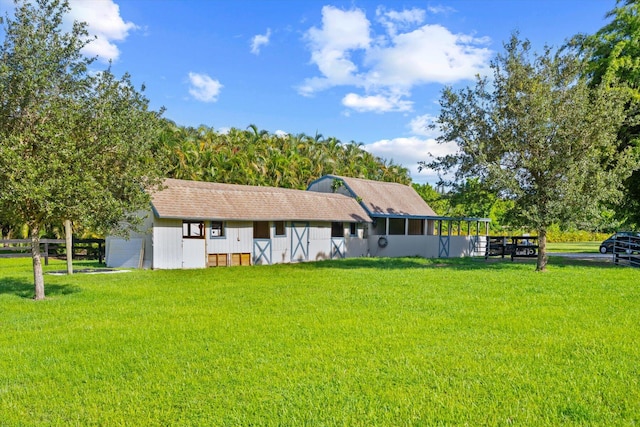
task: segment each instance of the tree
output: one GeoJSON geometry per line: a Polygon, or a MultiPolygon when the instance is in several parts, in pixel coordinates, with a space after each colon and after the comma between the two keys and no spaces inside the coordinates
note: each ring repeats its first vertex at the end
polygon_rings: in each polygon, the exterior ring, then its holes
{"type": "Polygon", "coordinates": [[[624,118],[621,92],[607,91],[601,86],[590,89],[582,74],[581,63],[575,55],[561,52],[554,53],[547,46],[541,54],[532,53],[528,40],[521,41],[515,33],[505,45],[505,52],[496,56],[491,65],[493,79],[478,77],[475,86],[456,91],[449,87],[445,88],[440,99],[441,111],[437,122],[441,132],[437,142],[455,141],[460,149],[457,154],[441,157],[430,163],[421,163],[421,167],[432,167],[439,171],[452,173],[451,180],[460,182],[463,178],[476,177],[503,198],[512,200],[530,227],[537,230],[540,246],[536,270],[546,270],[546,230],[553,222],[567,224],[599,212],[598,201],[619,198],[621,183],[637,164],[637,156],[631,149],[617,150],[616,134],[624,118]]]}
{"type": "Polygon", "coordinates": [[[434,211],[438,215],[444,216],[449,214],[450,204],[448,197],[436,188],[433,188],[429,183],[421,184],[414,183],[411,184],[413,188],[421,197],[434,211]]]}
{"type": "MultiPolygon", "coordinates": [[[[611,21],[593,35],[578,34],[570,41],[569,46],[575,48],[586,57],[587,61],[585,72],[592,86],[605,85],[613,90],[621,90],[630,97],[625,106],[626,119],[618,134],[620,150],[630,146],[638,146],[640,141],[640,3],[636,0],[617,0],[615,8],[606,15],[611,21]]],[[[616,207],[617,217],[626,222],[628,226],[640,226],[640,170],[636,170],[625,183],[626,195],[622,200],[621,205],[616,207]]]]}
{"type": "Polygon", "coordinates": [[[91,74],[88,69],[93,60],[83,57],[80,51],[89,40],[84,24],[76,22],[68,33],[62,30],[63,18],[70,10],[66,0],[21,0],[17,2],[14,20],[6,16],[4,41],[0,50],[0,217],[11,217],[28,225],[32,246],[35,299],[43,299],[45,295],[40,253],[40,235],[45,225],[70,220],[85,224],[95,230],[121,229],[136,225],[134,211],[148,207],[149,197],[146,191],[159,184],[162,164],[152,157],[152,143],[157,137],[160,113],[148,110],[148,101],[133,87],[128,75],[117,80],[109,70],[91,74]]]}

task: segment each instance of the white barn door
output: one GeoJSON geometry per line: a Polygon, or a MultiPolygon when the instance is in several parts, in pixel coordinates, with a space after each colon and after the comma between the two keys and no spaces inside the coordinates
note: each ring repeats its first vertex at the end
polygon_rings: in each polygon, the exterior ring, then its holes
{"type": "Polygon", "coordinates": [[[307,261],[309,254],[309,223],[301,223],[291,222],[291,261],[307,261]]]}
{"type": "Polygon", "coordinates": [[[254,239],[253,258],[253,264],[256,265],[264,264],[271,265],[272,263],[272,245],[270,239],[254,239]]]}
{"type": "Polygon", "coordinates": [[[345,257],[346,250],[345,239],[344,237],[331,237],[331,259],[341,259],[345,257]]]}
{"type": "Polygon", "coordinates": [[[205,239],[182,239],[182,268],[188,269],[193,268],[206,268],[206,254],[205,239]]]}

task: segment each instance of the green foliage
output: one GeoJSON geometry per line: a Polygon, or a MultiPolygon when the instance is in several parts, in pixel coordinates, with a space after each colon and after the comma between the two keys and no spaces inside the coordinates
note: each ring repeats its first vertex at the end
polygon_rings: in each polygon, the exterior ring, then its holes
{"type": "MultiPolygon", "coordinates": [[[[608,13],[607,18],[611,18],[610,22],[593,35],[580,34],[574,37],[569,44],[570,47],[576,48],[585,55],[587,62],[586,72],[592,86],[601,85],[622,92],[630,98],[625,107],[626,119],[618,134],[619,149],[623,150],[630,146],[637,147],[640,143],[640,2],[633,0],[618,0],[614,9],[608,13]]],[[[630,178],[625,181],[626,196],[615,207],[617,219],[631,227],[640,226],[640,171],[636,170],[630,178]]]]}
{"type": "Polygon", "coordinates": [[[505,51],[492,62],[493,80],[478,77],[475,87],[457,91],[447,87],[443,92],[438,123],[442,133],[438,142],[455,141],[459,147],[459,154],[442,157],[425,166],[447,173],[454,171],[454,179],[475,178],[506,200],[511,200],[522,224],[536,230],[542,244],[536,269],[544,270],[546,263],[545,245],[547,228],[555,222],[564,226],[589,221],[600,213],[600,202],[619,200],[621,183],[637,165],[637,154],[631,149],[617,150],[616,135],[624,119],[623,109],[624,103],[620,93],[601,86],[591,89],[582,76],[581,61],[572,54],[553,52],[547,47],[541,55],[531,52],[530,44],[514,35],[505,46],[505,51]]]}
{"type": "Polygon", "coordinates": [[[448,215],[450,208],[450,204],[449,199],[446,194],[440,192],[429,184],[419,184],[415,183],[411,185],[414,189],[437,214],[443,216],[448,215]]]}
{"type": "Polygon", "coordinates": [[[325,138],[318,134],[313,137],[305,135],[275,135],[251,125],[247,130],[231,129],[225,134],[204,126],[197,128],[183,127],[167,121],[155,148],[169,163],[168,175],[173,178],[249,185],[258,185],[304,189],[314,180],[324,175],[330,174],[409,184],[410,180],[408,169],[376,157],[363,149],[362,145],[353,142],[345,144],[334,138],[325,138]]]}
{"type": "Polygon", "coordinates": [[[586,72],[588,73],[593,85],[605,84],[629,92],[636,101],[640,101],[640,3],[636,0],[616,0],[616,7],[606,15],[612,20],[593,35],[578,34],[570,41],[569,46],[577,47],[586,55],[588,60],[586,72]],[[624,86],[618,86],[621,81],[624,86]]]}
{"type": "Polygon", "coordinates": [[[564,242],[601,242],[610,237],[611,233],[605,233],[591,232],[583,230],[571,229],[573,230],[562,230],[558,224],[552,224],[547,231],[547,238],[549,242],[563,243],[564,242]]]}
{"type": "MultiPolygon", "coordinates": [[[[29,266],[22,260],[0,260],[0,311],[3,315],[0,331],[0,424],[5,426],[72,425],[338,425],[360,426],[399,425],[633,425],[640,417],[639,335],[637,321],[640,316],[639,270],[602,265],[564,264],[553,257],[547,275],[535,274],[526,263],[490,262],[475,260],[374,259],[370,258],[290,265],[224,268],[194,271],[135,271],[122,274],[50,276],[49,299],[38,306],[27,299],[31,296],[29,266]]],[[[65,269],[61,262],[49,268],[65,269]]]]}
{"type": "MultiPolygon", "coordinates": [[[[92,62],[79,52],[87,43],[85,24],[75,22],[69,33],[64,31],[62,22],[70,7],[65,0],[17,1],[14,19],[7,16],[3,43],[0,47],[0,223],[9,218],[13,227],[26,223],[35,247],[44,228],[68,219],[90,226],[95,230],[116,228],[137,220],[131,213],[148,206],[149,196],[144,190],[160,183],[162,163],[151,156],[151,143],[157,135],[160,114],[148,110],[148,100],[133,87],[127,75],[117,80],[109,70],[90,73],[88,67],[92,62]]],[[[37,299],[45,298],[38,252],[34,250],[33,258],[37,299]]]]}

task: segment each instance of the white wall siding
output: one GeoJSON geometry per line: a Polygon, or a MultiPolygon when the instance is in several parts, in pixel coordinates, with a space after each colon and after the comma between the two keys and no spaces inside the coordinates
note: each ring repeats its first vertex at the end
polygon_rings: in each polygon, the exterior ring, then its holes
{"type": "Polygon", "coordinates": [[[207,264],[206,247],[205,249],[206,240],[201,238],[182,238],[182,268],[188,269],[197,268],[205,268],[207,264]]]}
{"type": "Polygon", "coordinates": [[[345,239],[346,248],[346,252],[345,257],[348,258],[368,256],[369,252],[368,241],[359,237],[347,236],[345,239]]]}
{"type": "Polygon", "coordinates": [[[321,222],[311,222],[309,229],[309,261],[313,261],[326,260],[331,258],[331,223],[321,222]]]}
{"type": "Polygon", "coordinates": [[[144,219],[139,231],[131,232],[127,238],[115,236],[107,236],[105,244],[105,262],[108,267],[137,268],[141,266],[141,261],[144,268],[150,268],[152,258],[153,250],[151,230],[153,222],[153,214],[149,211],[141,211],[137,214],[144,219]],[[142,250],[144,252],[143,259],[141,260],[142,250]]]}
{"type": "Polygon", "coordinates": [[[107,267],[118,268],[138,268],[140,264],[140,258],[144,238],[140,237],[127,239],[118,237],[107,236],[105,246],[105,262],[107,267]]]}
{"type": "Polygon", "coordinates": [[[225,236],[220,238],[211,238],[210,227],[210,223],[207,224],[207,254],[225,253],[229,254],[234,253],[252,253],[253,247],[253,222],[245,221],[226,221],[225,236]]]}
{"type": "Polygon", "coordinates": [[[275,230],[273,226],[271,227],[272,237],[271,241],[272,249],[272,263],[274,264],[289,263],[291,259],[291,234],[292,230],[289,222],[285,222],[285,236],[274,236],[275,230]]]}
{"type": "MultiPolygon", "coordinates": [[[[440,258],[441,248],[440,236],[405,236],[386,235],[388,236],[370,236],[368,240],[370,252],[370,256],[379,257],[395,257],[418,256],[426,258],[440,258]],[[378,245],[378,241],[380,237],[384,237],[388,242],[387,246],[383,248],[378,245]]],[[[471,253],[471,240],[477,236],[449,236],[448,241],[448,255],[450,258],[470,256],[480,256],[484,254],[479,251],[471,253]]],[[[482,242],[486,240],[486,236],[478,236],[478,239],[482,242]]],[[[481,242],[479,247],[484,248],[481,242]]],[[[443,250],[443,258],[446,252],[443,250]]]]}
{"type": "Polygon", "coordinates": [[[438,245],[438,236],[433,236],[415,235],[410,236],[406,235],[392,235],[380,236],[374,235],[369,237],[369,241],[370,255],[376,257],[395,257],[418,256],[428,258],[437,257],[438,245]],[[387,242],[387,247],[382,247],[377,243],[382,236],[387,242]]]}
{"type": "Polygon", "coordinates": [[[178,269],[182,268],[182,221],[173,219],[155,219],[153,229],[153,269],[178,269]]]}

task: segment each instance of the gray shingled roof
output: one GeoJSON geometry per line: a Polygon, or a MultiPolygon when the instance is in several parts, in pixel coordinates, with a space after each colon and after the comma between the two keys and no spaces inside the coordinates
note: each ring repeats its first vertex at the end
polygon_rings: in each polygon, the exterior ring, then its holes
{"type": "Polygon", "coordinates": [[[319,193],[299,190],[191,181],[171,179],[165,179],[163,189],[152,194],[152,207],[159,218],[189,219],[252,220],[260,221],[275,220],[337,221],[344,222],[367,222],[372,221],[363,208],[352,198],[344,195],[319,193]]]}
{"type": "Polygon", "coordinates": [[[338,176],[327,176],[328,179],[339,179],[343,181],[354,196],[360,199],[365,208],[369,211],[372,216],[410,216],[431,217],[437,215],[412,187],[404,184],[376,181],[363,179],[338,176]]]}

